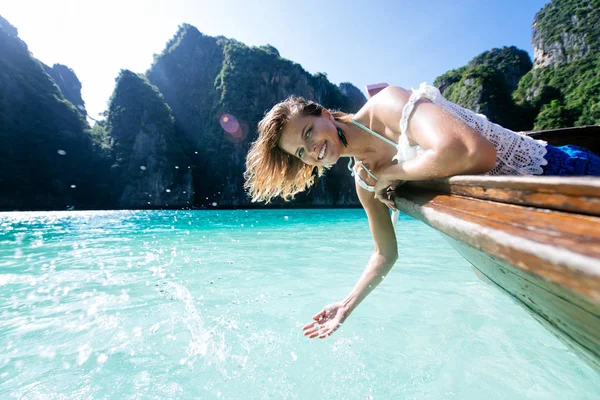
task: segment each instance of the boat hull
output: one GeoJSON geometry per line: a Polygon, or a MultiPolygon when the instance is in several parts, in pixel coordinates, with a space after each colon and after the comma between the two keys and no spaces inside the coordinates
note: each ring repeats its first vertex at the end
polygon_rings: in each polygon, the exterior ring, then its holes
{"type": "Polygon", "coordinates": [[[441,233],[474,268],[479,276],[496,286],[511,297],[600,374],[600,218],[597,214],[596,203],[600,195],[600,179],[564,178],[552,181],[536,180],[529,177],[518,178],[512,177],[493,179],[482,177],[457,177],[438,182],[415,183],[402,186],[396,190],[395,204],[399,210],[426,223],[441,233]],[[547,199],[535,193],[551,193],[547,199]],[[514,193],[534,194],[532,198],[514,193]],[[553,201],[560,196],[561,202],[553,201]],[[502,191],[511,195],[505,196],[502,191]]]}
{"type": "Polygon", "coordinates": [[[472,266],[477,275],[485,282],[492,284],[508,295],[553,334],[600,374],[600,345],[597,340],[600,335],[600,305],[588,303],[586,309],[577,304],[583,301],[571,292],[557,287],[543,278],[523,271],[516,267],[465,244],[448,236],[444,235],[447,240],[472,266]]]}

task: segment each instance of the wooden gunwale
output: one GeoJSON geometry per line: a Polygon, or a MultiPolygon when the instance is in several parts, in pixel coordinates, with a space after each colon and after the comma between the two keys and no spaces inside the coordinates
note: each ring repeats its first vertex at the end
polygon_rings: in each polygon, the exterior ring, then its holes
{"type": "Polygon", "coordinates": [[[458,176],[447,179],[431,181],[413,182],[408,183],[402,187],[407,186],[425,188],[442,193],[481,199],[499,202],[585,214],[600,216],[600,178],[586,177],[544,177],[522,176],[517,177],[493,176],[458,176]]]}

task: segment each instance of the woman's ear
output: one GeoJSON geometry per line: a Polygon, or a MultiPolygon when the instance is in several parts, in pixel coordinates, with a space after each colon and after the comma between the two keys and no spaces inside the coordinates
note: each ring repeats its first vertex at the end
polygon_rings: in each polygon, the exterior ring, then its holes
{"type": "Polygon", "coordinates": [[[331,113],[328,109],[324,108],[322,110],[322,115],[327,118],[333,120],[333,117],[331,113]]]}

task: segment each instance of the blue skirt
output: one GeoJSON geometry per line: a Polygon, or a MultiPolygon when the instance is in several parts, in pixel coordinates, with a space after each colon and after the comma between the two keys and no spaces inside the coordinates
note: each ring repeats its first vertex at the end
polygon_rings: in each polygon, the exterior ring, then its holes
{"type": "Polygon", "coordinates": [[[548,144],[546,147],[547,151],[545,158],[549,163],[543,167],[542,175],[557,176],[600,176],[600,156],[586,149],[572,145],[567,145],[556,147],[548,144]]]}

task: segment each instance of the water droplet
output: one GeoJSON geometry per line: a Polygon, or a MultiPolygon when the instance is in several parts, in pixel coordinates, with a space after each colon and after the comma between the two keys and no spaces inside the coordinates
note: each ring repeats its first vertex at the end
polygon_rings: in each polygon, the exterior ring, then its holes
{"type": "Polygon", "coordinates": [[[142,165],[141,167],[140,165],[140,169],[142,170],[146,170],[147,168],[147,167],[142,165]]]}
{"type": "Polygon", "coordinates": [[[90,306],[87,311],[87,317],[95,315],[97,312],[97,306],[98,305],[94,304],[90,306]]]}
{"type": "Polygon", "coordinates": [[[78,350],[77,362],[79,366],[83,365],[88,359],[92,353],[92,349],[89,344],[85,344],[85,345],[79,347],[78,350]]]}
{"type": "Polygon", "coordinates": [[[96,360],[98,365],[102,365],[103,364],[107,361],[108,357],[106,354],[102,353],[98,355],[97,360],[96,360]]]}
{"type": "Polygon", "coordinates": [[[57,150],[57,152],[58,154],[63,156],[67,154],[67,152],[61,149],[57,150]]]}

